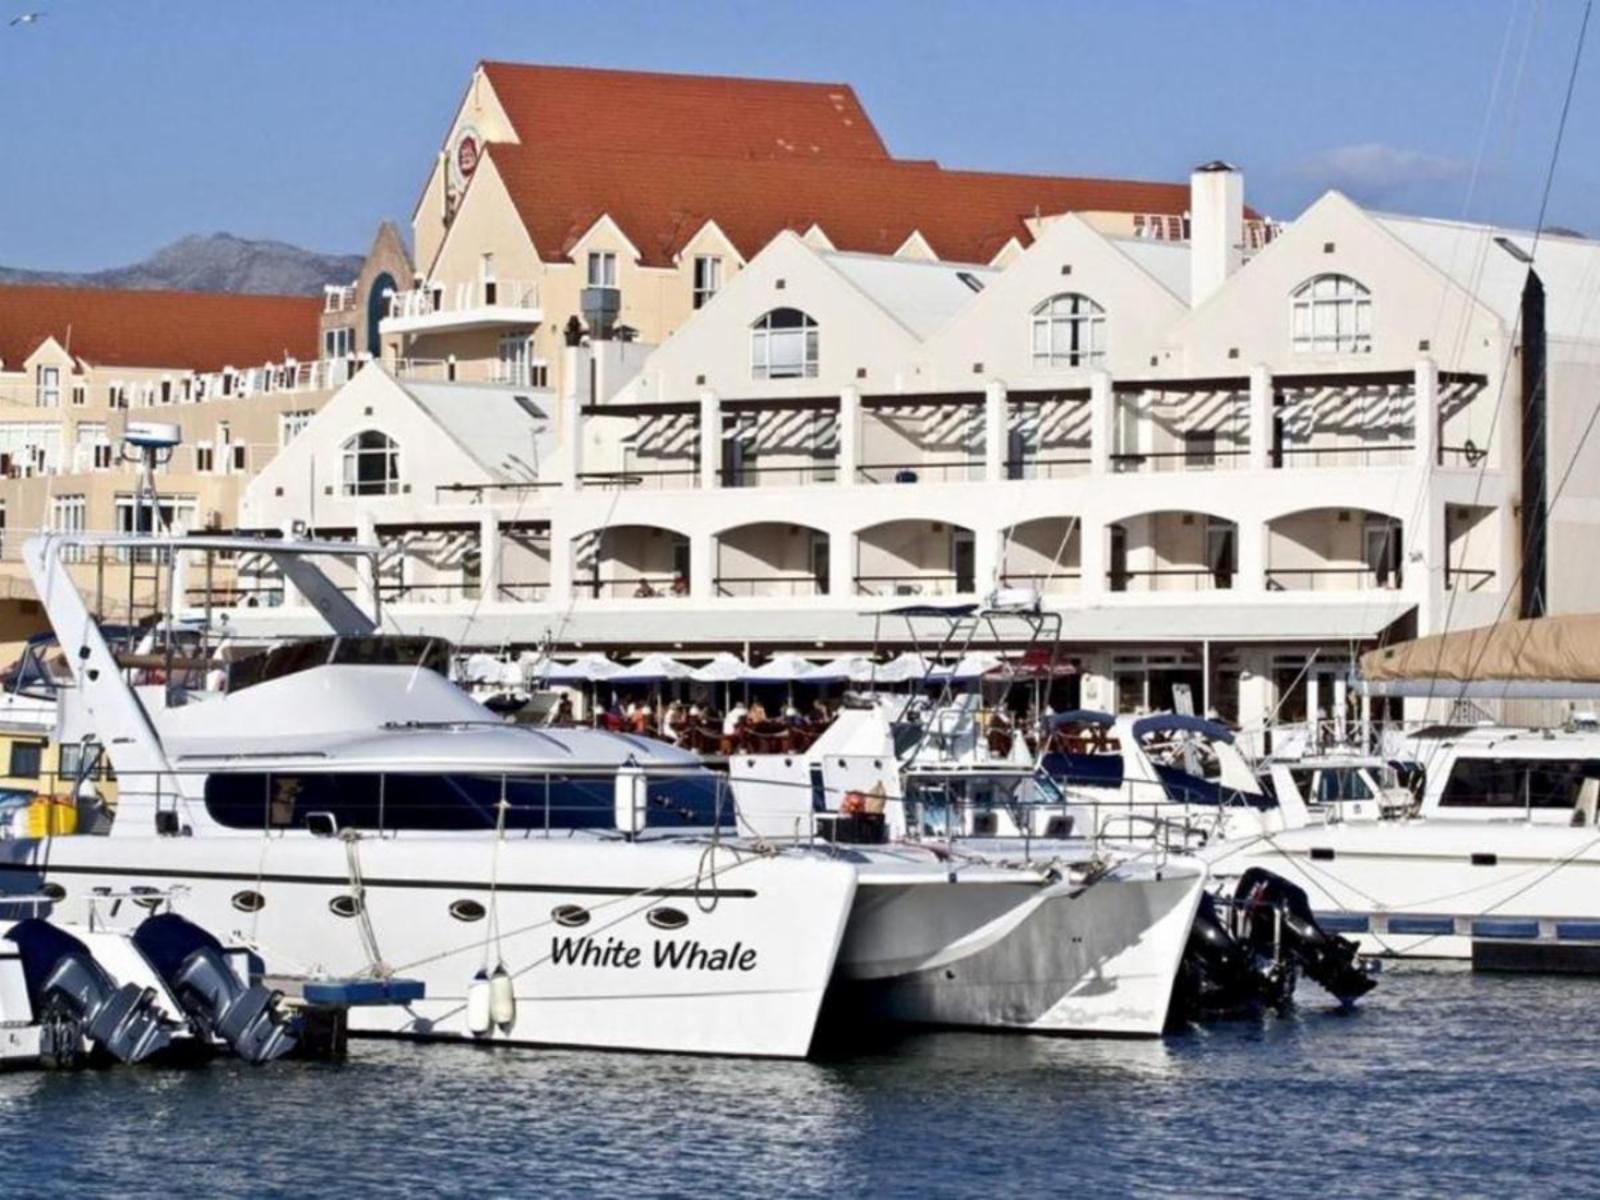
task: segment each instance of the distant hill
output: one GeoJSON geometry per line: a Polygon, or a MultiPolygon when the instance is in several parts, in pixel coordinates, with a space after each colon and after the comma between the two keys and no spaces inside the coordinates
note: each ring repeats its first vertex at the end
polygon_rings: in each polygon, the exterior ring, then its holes
{"type": "Polygon", "coordinates": [[[191,235],[161,249],[140,263],[88,273],[33,271],[0,266],[0,283],[56,284],[74,286],[280,294],[320,294],[324,285],[352,283],[364,262],[360,255],[324,255],[278,241],[247,239],[224,233],[207,235],[191,235]]]}

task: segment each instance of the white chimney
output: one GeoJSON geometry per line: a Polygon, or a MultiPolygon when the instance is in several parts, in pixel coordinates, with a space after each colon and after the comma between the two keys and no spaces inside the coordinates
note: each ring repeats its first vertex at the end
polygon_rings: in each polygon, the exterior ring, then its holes
{"type": "Polygon", "coordinates": [[[1243,239],[1243,175],[1229,163],[1218,160],[1197,166],[1191,174],[1190,229],[1191,263],[1191,305],[1197,307],[1218,290],[1226,280],[1242,263],[1243,239]]]}

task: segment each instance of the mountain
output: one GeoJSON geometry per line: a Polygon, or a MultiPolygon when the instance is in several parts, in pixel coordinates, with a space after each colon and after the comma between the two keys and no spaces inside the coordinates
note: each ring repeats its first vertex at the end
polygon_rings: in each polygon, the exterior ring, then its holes
{"type": "Polygon", "coordinates": [[[161,249],[143,261],[131,265],[86,273],[34,271],[0,266],[0,283],[56,284],[74,286],[282,294],[319,294],[325,284],[345,285],[354,280],[364,262],[361,256],[321,254],[278,241],[247,239],[224,233],[191,235],[161,249]]]}

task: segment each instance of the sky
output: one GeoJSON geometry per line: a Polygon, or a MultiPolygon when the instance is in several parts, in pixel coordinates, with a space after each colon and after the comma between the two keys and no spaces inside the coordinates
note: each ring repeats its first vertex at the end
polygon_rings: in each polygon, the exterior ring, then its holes
{"type": "MultiPolygon", "coordinates": [[[[894,155],[987,170],[1179,180],[1198,162],[1223,157],[1245,171],[1247,202],[1286,220],[1331,186],[1374,208],[1531,227],[1536,222],[1584,10],[1583,0],[1274,0],[1046,2],[1042,0],[775,0],[570,3],[497,0],[0,0],[0,265],[86,271],[133,262],[185,234],[217,232],[280,239],[317,250],[363,253],[380,219],[406,221],[476,61],[486,59],[820,80],[853,84],[894,155]],[[46,14],[28,25],[3,22],[39,9],[46,14]]],[[[1548,205],[1547,222],[1600,237],[1600,13],[1593,18],[1548,205]]]]}

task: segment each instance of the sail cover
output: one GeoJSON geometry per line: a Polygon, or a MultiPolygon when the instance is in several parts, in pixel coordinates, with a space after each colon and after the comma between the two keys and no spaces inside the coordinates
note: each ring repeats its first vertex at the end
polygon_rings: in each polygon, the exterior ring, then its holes
{"type": "Polygon", "coordinates": [[[1417,639],[1366,653],[1360,660],[1361,676],[1370,683],[1438,680],[1462,682],[1505,681],[1553,681],[1600,684],[1600,614],[1577,614],[1513,621],[1417,639]]]}

